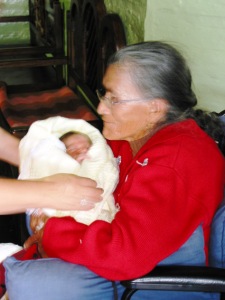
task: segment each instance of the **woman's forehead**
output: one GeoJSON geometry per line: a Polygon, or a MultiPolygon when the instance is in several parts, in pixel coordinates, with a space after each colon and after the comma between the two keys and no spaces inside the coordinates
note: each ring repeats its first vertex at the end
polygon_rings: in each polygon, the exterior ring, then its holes
{"type": "Polygon", "coordinates": [[[108,67],[103,78],[103,82],[102,83],[107,92],[116,92],[121,93],[122,91],[130,93],[136,93],[137,91],[137,87],[135,86],[135,82],[133,81],[129,70],[127,66],[123,66],[119,64],[115,64],[108,66],[108,67]]]}
{"type": "Polygon", "coordinates": [[[129,78],[130,76],[127,68],[119,64],[112,64],[107,67],[105,74],[103,78],[103,84],[107,83],[108,85],[111,81],[115,81],[120,82],[120,79],[123,78],[127,80],[129,80],[129,78]]]}

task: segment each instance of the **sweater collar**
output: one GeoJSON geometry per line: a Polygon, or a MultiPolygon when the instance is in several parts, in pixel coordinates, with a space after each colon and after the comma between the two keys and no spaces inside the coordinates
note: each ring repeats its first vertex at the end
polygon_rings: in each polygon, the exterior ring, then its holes
{"type": "Polygon", "coordinates": [[[145,136],[140,139],[133,141],[129,142],[132,152],[133,156],[134,157],[141,148],[149,139],[152,135],[150,132],[149,134],[145,136]]]}
{"type": "Polygon", "coordinates": [[[171,137],[169,133],[171,131],[172,131],[178,135],[181,133],[184,134],[184,128],[186,132],[189,132],[193,130],[193,129],[196,125],[195,121],[191,119],[187,119],[182,121],[166,125],[166,126],[161,128],[153,134],[152,132],[145,136],[140,139],[130,142],[129,143],[132,151],[133,157],[137,154],[140,149],[150,140],[154,145],[154,142],[159,143],[160,141],[164,141],[166,139],[170,139],[171,137]]]}

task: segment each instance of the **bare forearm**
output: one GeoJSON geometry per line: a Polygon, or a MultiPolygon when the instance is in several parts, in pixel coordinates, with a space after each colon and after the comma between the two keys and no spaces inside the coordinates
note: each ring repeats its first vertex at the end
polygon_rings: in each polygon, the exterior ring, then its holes
{"type": "Polygon", "coordinates": [[[4,214],[17,213],[23,212],[28,208],[45,207],[49,205],[51,208],[51,197],[54,198],[54,194],[56,194],[57,188],[55,184],[50,182],[46,182],[38,181],[34,182],[30,181],[20,181],[12,179],[0,179],[0,214],[4,214]]]}
{"type": "Polygon", "coordinates": [[[52,176],[33,181],[29,181],[12,179],[0,179],[0,214],[24,212],[28,208],[52,208],[66,210],[88,210],[94,207],[95,203],[101,201],[103,190],[96,187],[96,183],[90,179],[67,174],[58,174],[52,176]],[[81,200],[85,199],[85,203],[81,200]]]}

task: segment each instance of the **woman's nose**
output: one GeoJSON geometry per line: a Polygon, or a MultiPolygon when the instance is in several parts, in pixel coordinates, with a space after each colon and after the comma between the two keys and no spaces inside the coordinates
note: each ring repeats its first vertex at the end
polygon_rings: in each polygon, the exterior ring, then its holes
{"type": "Polygon", "coordinates": [[[109,109],[105,103],[103,102],[105,101],[100,101],[97,108],[97,111],[99,115],[103,115],[109,113],[109,109]]]}

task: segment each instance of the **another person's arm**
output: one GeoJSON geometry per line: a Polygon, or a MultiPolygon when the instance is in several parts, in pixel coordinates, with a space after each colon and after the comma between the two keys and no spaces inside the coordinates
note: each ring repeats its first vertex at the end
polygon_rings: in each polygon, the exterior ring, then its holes
{"type": "MultiPolygon", "coordinates": [[[[45,207],[66,210],[88,210],[94,207],[95,203],[102,200],[101,195],[103,193],[102,189],[96,187],[96,182],[90,179],[67,174],[59,174],[33,181],[18,181],[14,179],[0,179],[0,214],[4,214],[24,212],[28,207],[37,208],[41,208],[45,207]]],[[[19,152],[18,154],[19,139],[8,133],[4,129],[0,128],[0,160],[3,160],[17,166],[19,165],[19,152]]]]}
{"type": "Polygon", "coordinates": [[[19,162],[19,152],[18,154],[19,139],[12,135],[6,131],[4,129],[0,128],[0,160],[3,160],[12,164],[16,166],[18,166],[19,162]]]}
{"type": "Polygon", "coordinates": [[[102,200],[101,195],[103,193],[102,189],[96,187],[96,182],[90,179],[67,174],[58,174],[35,181],[21,181],[13,179],[0,179],[0,214],[5,214],[23,212],[30,207],[35,208],[39,207],[41,208],[46,207],[64,210],[88,210],[94,207],[95,203],[102,200]]]}

